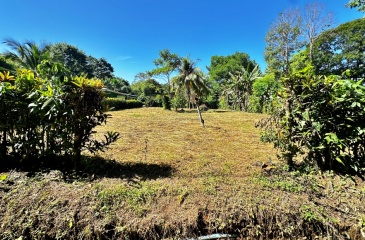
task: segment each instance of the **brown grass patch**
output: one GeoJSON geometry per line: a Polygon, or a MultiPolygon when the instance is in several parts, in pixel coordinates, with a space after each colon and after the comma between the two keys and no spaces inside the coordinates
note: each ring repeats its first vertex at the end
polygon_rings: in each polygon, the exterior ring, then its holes
{"type": "Polygon", "coordinates": [[[122,139],[102,156],[108,159],[114,159],[120,162],[141,162],[171,165],[176,171],[173,177],[200,177],[208,174],[213,175],[232,174],[239,177],[253,174],[258,169],[251,166],[257,162],[266,162],[268,158],[275,159],[275,153],[270,145],[266,145],[260,142],[258,129],[253,126],[263,115],[234,112],[211,112],[203,113],[207,127],[203,128],[199,125],[198,115],[193,112],[178,113],[171,111],[164,111],[155,107],[148,109],[128,110],[117,112],[112,112],[112,116],[107,125],[98,129],[99,134],[112,129],[121,133],[122,139]]]}

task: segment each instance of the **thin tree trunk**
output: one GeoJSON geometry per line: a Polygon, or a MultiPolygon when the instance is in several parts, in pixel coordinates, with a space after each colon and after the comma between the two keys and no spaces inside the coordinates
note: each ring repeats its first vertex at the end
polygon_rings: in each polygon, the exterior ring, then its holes
{"type": "Polygon", "coordinates": [[[167,77],[168,85],[168,95],[171,101],[172,98],[171,87],[171,81],[169,77],[167,77]]]}
{"type": "Polygon", "coordinates": [[[202,117],[200,109],[199,104],[196,104],[197,109],[199,117],[202,127],[204,127],[204,119],[202,117]]]}
{"type": "Polygon", "coordinates": [[[82,135],[79,130],[76,130],[75,135],[74,133],[73,146],[73,154],[72,158],[74,166],[76,171],[79,171],[80,167],[81,159],[81,151],[82,135]]]}

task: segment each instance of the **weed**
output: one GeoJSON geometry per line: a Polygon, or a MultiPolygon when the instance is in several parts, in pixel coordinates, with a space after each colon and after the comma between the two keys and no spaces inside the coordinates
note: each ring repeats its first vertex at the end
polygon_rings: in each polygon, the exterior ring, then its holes
{"type": "Polygon", "coordinates": [[[319,218],[315,212],[311,210],[313,209],[312,206],[306,205],[307,204],[302,204],[300,208],[301,212],[301,216],[304,220],[309,221],[315,220],[319,220],[319,218]]]}
{"type": "Polygon", "coordinates": [[[182,204],[189,195],[189,190],[186,188],[182,189],[178,189],[178,195],[177,199],[180,205],[181,204],[182,204]]]}
{"type": "Polygon", "coordinates": [[[121,206],[125,206],[129,208],[135,212],[138,216],[142,216],[149,208],[149,206],[158,194],[160,190],[160,186],[155,184],[142,183],[140,186],[132,186],[123,184],[118,186],[114,186],[111,188],[106,188],[99,192],[98,197],[99,204],[101,208],[105,211],[110,211],[116,208],[121,206]]]}
{"type": "Polygon", "coordinates": [[[266,188],[272,188],[281,189],[279,190],[295,193],[299,193],[304,191],[305,189],[302,185],[289,178],[288,179],[277,176],[270,178],[265,177],[261,175],[259,177],[255,178],[254,177],[254,182],[255,182],[261,185],[266,188]]]}
{"type": "Polygon", "coordinates": [[[205,194],[212,195],[216,195],[217,193],[217,188],[224,182],[223,177],[213,176],[209,176],[209,175],[201,179],[201,183],[203,187],[203,191],[205,194]]]}

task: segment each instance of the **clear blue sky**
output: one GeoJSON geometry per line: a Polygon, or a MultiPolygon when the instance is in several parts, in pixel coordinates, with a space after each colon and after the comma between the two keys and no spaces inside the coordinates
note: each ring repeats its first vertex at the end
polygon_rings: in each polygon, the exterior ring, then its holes
{"type": "MultiPolygon", "coordinates": [[[[181,56],[189,55],[193,59],[201,59],[197,64],[204,72],[209,65],[211,57],[215,55],[230,55],[237,51],[248,53],[252,59],[258,62],[263,71],[266,66],[263,55],[265,44],[264,38],[270,24],[282,10],[288,7],[304,6],[307,1],[301,0],[263,0],[259,1],[235,0],[119,0],[2,0],[1,7],[3,14],[0,23],[0,39],[11,37],[18,41],[32,40],[38,43],[44,41],[52,43],[65,42],[75,46],[82,50],[87,54],[99,58],[103,57],[114,66],[116,76],[122,77],[132,82],[136,74],[154,68],[152,61],[157,58],[159,50],[166,49],[181,56]]],[[[362,17],[364,16],[355,9],[349,9],[344,6],[349,0],[322,0],[328,10],[334,13],[336,25],[362,17]]],[[[5,46],[1,43],[0,52],[5,51],[5,46]]]]}

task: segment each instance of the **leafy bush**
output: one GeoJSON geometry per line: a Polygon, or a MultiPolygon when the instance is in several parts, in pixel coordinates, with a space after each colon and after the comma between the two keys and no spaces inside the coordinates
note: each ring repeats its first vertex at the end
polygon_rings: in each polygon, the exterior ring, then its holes
{"type": "Polygon", "coordinates": [[[287,160],[288,164],[293,165],[295,157],[301,157],[308,164],[317,164],[320,169],[325,170],[333,169],[339,172],[346,173],[352,172],[363,173],[365,168],[365,87],[362,81],[347,80],[343,80],[335,76],[326,77],[297,75],[286,80],[286,92],[281,94],[285,99],[286,103],[269,122],[263,124],[267,129],[264,135],[267,141],[273,142],[282,152],[281,157],[287,160]]]}
{"type": "Polygon", "coordinates": [[[165,95],[164,95],[162,99],[163,109],[167,110],[171,110],[171,102],[169,97],[165,95]]]}
{"type": "Polygon", "coordinates": [[[0,106],[4,115],[0,120],[0,156],[2,160],[12,158],[21,160],[23,164],[28,163],[32,165],[32,160],[39,159],[45,156],[70,156],[77,169],[81,156],[81,151],[85,149],[93,152],[102,150],[118,138],[120,134],[113,132],[107,133],[104,141],[97,141],[92,139],[93,129],[98,125],[105,123],[108,115],[103,112],[102,103],[104,96],[101,90],[103,86],[100,80],[88,79],[82,76],[70,78],[65,76],[60,77],[50,72],[59,70],[47,62],[40,73],[48,72],[43,77],[37,76],[30,70],[18,70],[17,75],[13,81],[1,80],[0,85],[0,106]],[[53,77],[48,79],[48,75],[53,77]]]}
{"type": "Polygon", "coordinates": [[[118,98],[107,98],[103,100],[103,104],[104,108],[105,109],[113,111],[126,109],[139,108],[143,106],[143,104],[141,101],[135,100],[126,100],[118,98]]]}
{"type": "Polygon", "coordinates": [[[187,106],[187,101],[185,97],[184,97],[182,93],[176,93],[172,99],[171,98],[171,103],[172,107],[176,110],[178,108],[183,108],[187,106]]]}
{"type": "Polygon", "coordinates": [[[263,77],[255,79],[257,80],[253,83],[253,93],[250,98],[250,111],[254,112],[263,113],[271,113],[274,111],[275,107],[275,99],[278,91],[280,87],[278,81],[276,81],[274,74],[268,74],[263,77]]]}

